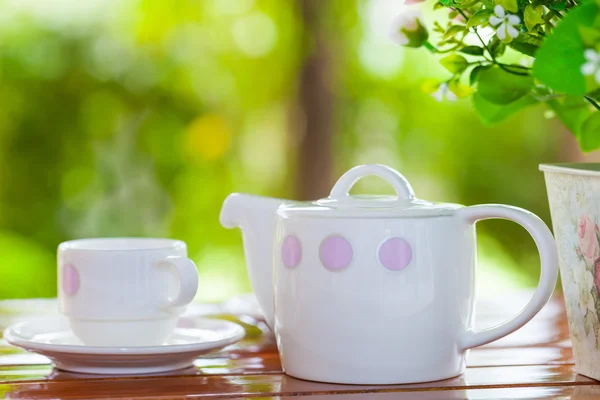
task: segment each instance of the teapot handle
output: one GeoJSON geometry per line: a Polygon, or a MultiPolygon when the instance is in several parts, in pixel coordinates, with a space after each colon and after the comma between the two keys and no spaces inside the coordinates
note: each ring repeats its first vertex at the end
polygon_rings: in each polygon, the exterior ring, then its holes
{"type": "Polygon", "coordinates": [[[387,181],[394,189],[399,200],[410,200],[415,198],[414,192],[411,186],[404,176],[397,171],[384,165],[378,164],[371,164],[357,166],[349,170],[340,177],[333,187],[330,193],[330,199],[334,199],[342,201],[350,199],[349,192],[356,182],[362,178],[368,176],[377,176],[387,181]]]}
{"type": "Polygon", "coordinates": [[[459,342],[459,347],[462,351],[489,343],[499,339],[519,329],[533,318],[549,300],[555,288],[558,276],[558,258],[556,245],[552,234],[547,226],[540,218],[528,211],[520,208],[504,205],[478,205],[460,209],[456,214],[468,224],[472,225],[481,220],[490,219],[506,219],[517,223],[524,227],[533,237],[540,255],[541,265],[541,273],[537,289],[529,302],[519,313],[509,320],[501,324],[491,328],[479,331],[469,330],[464,335],[459,342]]]}

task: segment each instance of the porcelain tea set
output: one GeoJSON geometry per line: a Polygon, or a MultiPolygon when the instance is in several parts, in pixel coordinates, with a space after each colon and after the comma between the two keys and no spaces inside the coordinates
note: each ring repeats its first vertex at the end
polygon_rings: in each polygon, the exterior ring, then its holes
{"type": "MultiPolygon", "coordinates": [[[[398,384],[430,381],[456,377],[464,371],[467,350],[499,339],[525,325],[551,297],[558,275],[557,249],[551,232],[537,216],[523,209],[504,205],[482,205],[466,207],[455,204],[427,202],[416,198],[412,187],[398,171],[382,165],[361,165],[347,171],[334,185],[329,197],[308,203],[233,193],[225,200],[219,219],[225,228],[241,228],[246,261],[253,289],[266,321],[276,337],[284,371],[293,377],[323,382],[357,384],[398,384]],[[474,331],[476,248],[475,222],[493,218],[509,219],[521,225],[533,236],[541,258],[541,278],[533,297],[520,313],[502,324],[486,330],[474,331]],[[387,181],[397,193],[393,196],[349,195],[351,187],[365,176],[377,176],[387,181]]],[[[60,312],[67,318],[51,321],[27,321],[7,328],[4,338],[12,344],[49,356],[58,368],[83,372],[116,373],[133,370],[140,373],[187,367],[202,352],[218,350],[241,339],[243,328],[229,322],[207,319],[193,329],[177,327],[179,318],[196,293],[198,281],[195,265],[187,257],[184,242],[164,239],[83,239],[60,244],[58,252],[60,312]]]]}
{"type": "Polygon", "coordinates": [[[199,355],[218,350],[238,341],[244,336],[244,328],[231,322],[205,318],[189,319],[182,318],[186,306],[193,300],[198,288],[198,277],[195,264],[188,257],[185,243],[175,239],[107,238],[103,239],[86,239],[63,242],[58,249],[58,301],[61,317],[37,318],[16,323],[5,330],[3,339],[12,344],[48,357],[57,368],[73,372],[99,374],[142,374],[162,372],[189,367],[199,355]]]}

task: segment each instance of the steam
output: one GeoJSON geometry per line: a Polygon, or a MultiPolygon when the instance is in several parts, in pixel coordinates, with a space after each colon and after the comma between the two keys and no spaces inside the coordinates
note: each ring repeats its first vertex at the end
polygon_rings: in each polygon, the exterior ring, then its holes
{"type": "Polygon", "coordinates": [[[169,212],[171,208],[171,202],[166,192],[157,181],[152,160],[140,152],[136,147],[138,127],[149,112],[144,112],[121,129],[117,130],[110,141],[95,143],[94,149],[95,157],[95,167],[88,183],[84,184],[84,188],[73,197],[66,200],[59,217],[63,229],[71,238],[117,236],[147,236],[162,237],[167,235],[169,223],[169,212]]]}

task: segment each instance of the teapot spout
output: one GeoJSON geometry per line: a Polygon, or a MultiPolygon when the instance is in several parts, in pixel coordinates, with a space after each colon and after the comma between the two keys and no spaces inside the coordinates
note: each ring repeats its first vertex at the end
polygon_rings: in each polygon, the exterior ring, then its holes
{"type": "Polygon", "coordinates": [[[251,283],[268,325],[273,329],[273,289],[272,285],[273,261],[273,249],[276,231],[277,217],[276,211],[279,206],[287,202],[287,200],[234,193],[226,198],[220,214],[220,223],[226,228],[238,227],[242,230],[244,251],[246,262],[251,283]]]}

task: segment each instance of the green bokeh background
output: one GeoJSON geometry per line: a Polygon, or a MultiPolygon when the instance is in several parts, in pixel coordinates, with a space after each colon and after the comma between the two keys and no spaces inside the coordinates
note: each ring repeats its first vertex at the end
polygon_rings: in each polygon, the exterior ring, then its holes
{"type": "MultiPolygon", "coordinates": [[[[223,199],[232,191],[297,198],[304,177],[299,157],[306,134],[299,94],[308,79],[321,79],[331,105],[321,111],[331,119],[332,147],[326,154],[314,147],[315,157],[329,159],[330,171],[323,171],[327,187],[348,168],[361,163],[382,163],[397,168],[410,180],[419,198],[468,204],[505,203],[527,208],[550,222],[543,179],[538,163],[581,157],[556,121],[545,117],[538,107],[524,111],[493,127],[481,125],[468,100],[440,104],[419,89],[423,80],[446,75],[430,54],[396,47],[385,35],[390,16],[405,9],[401,0],[347,0],[307,1],[314,12],[308,21],[300,1],[258,0],[143,0],[104,1],[46,0],[0,1],[0,277],[0,298],[56,296],[55,249],[61,241],[75,238],[105,236],[153,236],[178,238],[187,242],[190,256],[197,262],[201,285],[198,299],[212,301],[250,290],[244,264],[240,233],[221,228],[217,218],[223,199]],[[308,58],[319,47],[327,72],[315,78],[302,75],[308,58]]],[[[503,290],[508,286],[534,286],[539,270],[534,243],[521,228],[508,222],[491,221],[478,228],[483,290],[503,290]]],[[[360,183],[358,191],[390,193],[390,188],[375,178],[360,183]]]]}

